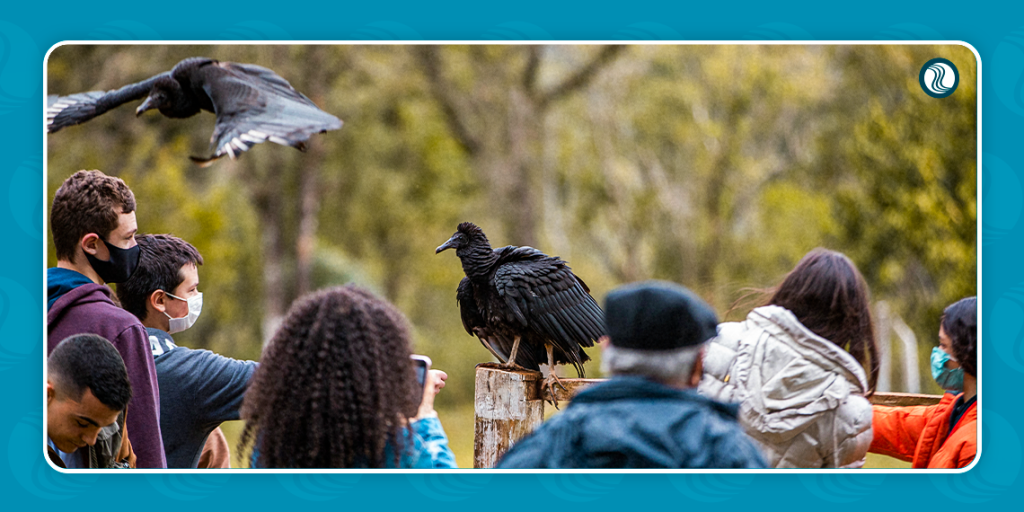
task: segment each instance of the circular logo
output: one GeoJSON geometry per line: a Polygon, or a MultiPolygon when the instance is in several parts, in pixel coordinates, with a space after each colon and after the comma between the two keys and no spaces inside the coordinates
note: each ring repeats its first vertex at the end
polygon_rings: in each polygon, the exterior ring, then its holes
{"type": "Polygon", "coordinates": [[[947,59],[941,58],[935,58],[925,63],[920,72],[919,77],[919,81],[922,88],[929,96],[936,98],[943,98],[952,94],[956,89],[959,83],[959,74],[955,65],[947,59]]]}

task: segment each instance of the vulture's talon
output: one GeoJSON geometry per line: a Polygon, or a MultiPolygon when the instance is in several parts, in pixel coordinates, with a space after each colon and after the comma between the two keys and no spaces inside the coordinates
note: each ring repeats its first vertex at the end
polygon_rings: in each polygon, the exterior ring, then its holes
{"type": "Polygon", "coordinates": [[[549,381],[545,381],[545,386],[547,391],[547,395],[551,398],[545,401],[551,405],[555,407],[556,410],[560,410],[558,402],[555,398],[556,396],[553,383],[549,381]]]}
{"type": "Polygon", "coordinates": [[[534,371],[514,363],[510,364],[506,363],[496,363],[496,368],[508,371],[534,371]]]}
{"type": "Polygon", "coordinates": [[[568,391],[566,387],[561,382],[559,378],[552,372],[547,378],[545,378],[542,385],[547,391],[547,395],[551,398],[548,402],[555,406],[556,410],[559,409],[556,398],[557,396],[555,388],[556,385],[564,391],[568,391]]]}

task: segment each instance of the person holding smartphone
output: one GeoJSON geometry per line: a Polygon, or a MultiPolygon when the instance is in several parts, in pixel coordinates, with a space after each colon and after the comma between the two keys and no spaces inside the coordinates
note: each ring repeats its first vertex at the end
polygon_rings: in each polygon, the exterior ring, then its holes
{"type": "Polygon", "coordinates": [[[424,367],[419,381],[411,354],[411,338],[407,320],[394,306],[361,287],[347,285],[317,292],[298,299],[265,349],[242,405],[242,417],[246,421],[238,452],[249,453],[252,466],[262,468],[451,468],[457,465],[433,405],[435,395],[445,386],[446,373],[424,367]]]}

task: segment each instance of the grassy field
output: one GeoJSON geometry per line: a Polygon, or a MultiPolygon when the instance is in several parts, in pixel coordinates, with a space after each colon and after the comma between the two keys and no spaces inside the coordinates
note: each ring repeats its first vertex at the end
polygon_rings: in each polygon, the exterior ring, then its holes
{"type": "Polygon", "coordinates": [[[868,453],[864,468],[884,468],[907,469],[911,469],[911,463],[902,461],[894,458],[883,455],[868,453]]]}

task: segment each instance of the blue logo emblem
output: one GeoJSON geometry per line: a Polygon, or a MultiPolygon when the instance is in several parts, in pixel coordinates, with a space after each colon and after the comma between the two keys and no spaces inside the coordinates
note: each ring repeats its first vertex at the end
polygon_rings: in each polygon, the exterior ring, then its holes
{"type": "Polygon", "coordinates": [[[936,98],[943,98],[949,96],[956,90],[959,83],[959,74],[955,65],[947,59],[939,58],[935,58],[924,64],[920,71],[919,77],[919,81],[922,88],[929,96],[936,98]]]}

